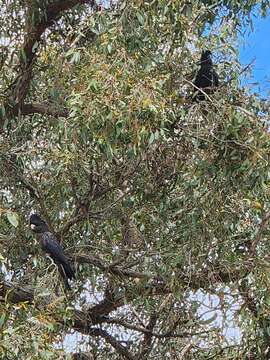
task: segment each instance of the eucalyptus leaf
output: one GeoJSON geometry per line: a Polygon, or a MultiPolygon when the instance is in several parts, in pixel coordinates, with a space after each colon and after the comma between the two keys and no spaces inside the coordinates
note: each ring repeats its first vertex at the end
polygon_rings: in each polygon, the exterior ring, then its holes
{"type": "Polygon", "coordinates": [[[17,213],[15,212],[8,211],[6,214],[8,220],[11,225],[15,227],[18,227],[19,222],[19,218],[17,213]]]}

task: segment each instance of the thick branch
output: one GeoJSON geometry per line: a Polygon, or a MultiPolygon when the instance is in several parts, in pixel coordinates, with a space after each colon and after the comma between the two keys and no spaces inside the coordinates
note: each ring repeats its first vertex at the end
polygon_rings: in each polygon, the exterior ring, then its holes
{"type": "MultiPolygon", "coordinates": [[[[36,58],[36,50],[40,42],[42,34],[60,18],[63,12],[71,9],[78,4],[90,4],[91,8],[95,6],[95,0],[61,0],[47,5],[45,9],[35,8],[33,4],[29,5],[26,22],[28,24],[26,33],[24,39],[25,39],[20,51],[20,58],[19,73],[14,83],[10,88],[10,92],[7,96],[7,100],[5,104],[6,112],[7,116],[13,116],[18,114],[20,109],[21,113],[30,114],[36,112],[53,115],[54,116],[66,116],[66,112],[62,111],[49,109],[40,104],[28,104],[22,107],[22,105],[28,92],[30,83],[32,76],[32,70],[34,62],[36,58]]],[[[5,121],[5,115],[0,118],[0,132],[2,131],[5,121]]]]}
{"type": "Polygon", "coordinates": [[[72,256],[70,257],[73,258],[75,262],[80,263],[86,263],[90,264],[99,268],[104,272],[108,272],[116,276],[122,277],[126,277],[142,279],[149,279],[157,281],[164,281],[164,279],[163,278],[159,276],[155,276],[150,273],[146,273],[142,272],[123,269],[119,266],[117,266],[114,264],[108,264],[103,260],[100,258],[96,256],[80,254],[76,254],[78,255],[72,256]]]}
{"type": "Polygon", "coordinates": [[[32,303],[34,299],[34,291],[31,289],[26,289],[25,287],[21,287],[13,283],[8,282],[4,281],[0,281],[0,300],[3,301],[5,300],[12,303],[27,302],[28,302],[32,303]]]}
{"type": "Polygon", "coordinates": [[[72,356],[72,360],[94,360],[94,358],[91,354],[79,352],[80,353],[73,353],[72,356]]]}
{"type": "Polygon", "coordinates": [[[19,107],[15,108],[14,109],[13,115],[17,115],[19,112],[23,115],[29,115],[37,113],[39,114],[50,115],[56,117],[65,117],[65,119],[68,115],[68,113],[67,109],[62,109],[58,107],[51,105],[47,104],[29,103],[30,104],[25,104],[21,106],[20,110],[19,111],[19,107]]]}
{"type": "MultiPolygon", "coordinates": [[[[93,306],[86,312],[74,310],[74,317],[73,321],[75,329],[83,333],[88,334],[93,324],[98,323],[106,322],[110,319],[106,318],[111,312],[123,306],[128,302],[132,301],[140,296],[148,297],[161,296],[171,293],[170,285],[165,280],[161,281],[153,280],[157,277],[152,276],[152,279],[148,278],[148,283],[140,282],[129,288],[119,291],[110,290],[105,293],[105,298],[97,304],[93,306]]],[[[245,276],[239,272],[233,274],[232,277],[224,272],[219,271],[219,275],[212,279],[210,271],[208,273],[200,274],[188,277],[177,275],[178,281],[186,286],[197,289],[200,284],[201,288],[210,289],[209,281],[216,284],[221,282],[226,283],[238,280],[245,276]]],[[[32,302],[34,301],[34,290],[30,289],[26,289],[8,282],[2,282],[0,285],[0,294],[2,300],[7,298],[11,303],[15,303],[27,301],[32,302]]],[[[128,276],[131,274],[126,274],[124,275],[128,276]]],[[[145,329],[144,333],[148,333],[145,329]]]]}
{"type": "MultiPolygon", "coordinates": [[[[177,333],[172,330],[162,333],[158,333],[150,329],[150,320],[147,327],[145,327],[134,325],[129,323],[124,320],[115,318],[108,318],[110,319],[106,319],[103,321],[109,324],[115,324],[123,327],[126,329],[132,330],[137,332],[157,338],[161,339],[168,338],[187,338],[189,337],[201,335],[209,332],[214,330],[208,330],[196,332],[190,332],[186,331],[178,333],[177,333]]],[[[177,325],[181,324],[178,320],[177,325]]],[[[177,326],[174,326],[175,331],[177,326]]],[[[182,324],[187,322],[185,321],[186,322],[182,322],[182,324]]]]}
{"type": "Polygon", "coordinates": [[[125,358],[129,360],[135,360],[135,356],[134,358],[130,352],[129,352],[125,346],[124,346],[111,335],[106,331],[102,329],[98,328],[93,328],[89,331],[89,335],[95,336],[99,336],[101,337],[113,347],[117,352],[119,354],[125,358]]]}
{"type": "MultiPolygon", "coordinates": [[[[213,285],[219,283],[224,283],[228,284],[243,278],[246,276],[249,271],[249,263],[247,263],[245,268],[241,270],[237,269],[232,269],[228,271],[224,269],[220,269],[218,266],[206,269],[191,275],[184,272],[179,272],[176,276],[180,285],[184,285],[196,290],[202,288],[210,291],[213,285]]],[[[96,256],[82,254],[71,256],[77,263],[87,263],[99,268],[104,272],[108,272],[116,276],[139,279],[148,279],[149,283],[145,286],[149,288],[154,287],[159,294],[159,289],[164,295],[165,291],[170,292],[165,278],[160,276],[149,273],[130,270],[123,268],[117,264],[108,264],[102,259],[96,256]]]]}
{"type": "Polygon", "coordinates": [[[35,56],[35,52],[33,52],[33,48],[36,43],[40,41],[41,36],[45,31],[49,27],[53,25],[55,21],[59,20],[61,13],[70,9],[79,4],[89,4],[93,7],[95,3],[93,0],[66,0],[62,1],[57,1],[52,4],[48,4],[43,13],[39,22],[35,23],[29,30],[25,37],[25,41],[21,51],[22,51],[25,64],[30,64],[35,56]]]}
{"type": "MultiPolygon", "coordinates": [[[[91,336],[101,337],[107,342],[124,358],[130,360],[134,360],[134,358],[125,346],[124,346],[106,331],[100,328],[93,327],[94,324],[109,323],[117,323],[109,318],[108,315],[115,310],[134,300],[141,296],[148,297],[162,296],[171,292],[170,286],[167,282],[154,280],[149,278],[147,283],[141,282],[120,290],[110,289],[106,291],[104,299],[86,311],[82,311],[74,309],[73,314],[69,322],[72,329],[91,336]]],[[[35,301],[34,290],[30,289],[26,289],[8,282],[2,282],[0,285],[0,294],[2,301],[8,301],[12,303],[25,302],[29,302],[35,305],[35,301]]],[[[217,271],[215,277],[211,279],[213,269],[207,273],[197,274],[189,277],[177,275],[180,285],[182,281],[187,286],[191,287],[194,286],[203,285],[209,288],[209,280],[217,283],[227,279],[230,283],[232,279],[226,272],[217,271]]],[[[121,325],[140,332],[145,336],[146,347],[151,350],[151,337],[160,338],[180,337],[184,334],[177,334],[173,331],[163,334],[155,333],[153,330],[156,320],[154,315],[146,328],[140,327],[136,329],[126,323],[117,322],[121,325]]],[[[57,314],[53,315],[57,323],[67,326],[67,321],[62,319],[57,314]]],[[[238,280],[243,276],[238,271],[238,280]]],[[[103,266],[99,261],[96,264],[103,266]]],[[[141,352],[143,357],[146,352],[141,352]]],[[[45,304],[49,305],[46,300],[45,304]]],[[[121,271],[119,267],[117,271],[121,271]]],[[[107,265],[104,270],[107,270],[107,265]]],[[[127,277],[129,274],[125,274],[127,277]]]]}
{"type": "Polygon", "coordinates": [[[153,344],[152,337],[153,339],[153,330],[155,325],[156,325],[158,318],[156,311],[155,313],[154,311],[150,317],[148,325],[147,324],[146,328],[149,332],[148,333],[144,333],[144,337],[141,345],[142,349],[142,350],[139,356],[137,357],[140,359],[147,359],[147,358],[151,351],[153,344]]]}

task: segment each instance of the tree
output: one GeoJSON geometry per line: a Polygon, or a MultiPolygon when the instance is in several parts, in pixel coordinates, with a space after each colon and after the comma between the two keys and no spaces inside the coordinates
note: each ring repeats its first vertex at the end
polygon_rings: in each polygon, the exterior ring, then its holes
{"type": "Polygon", "coordinates": [[[267,130],[268,109],[262,99],[240,88],[240,76],[244,74],[237,60],[237,31],[241,23],[248,26],[252,10],[264,15],[269,7],[269,1],[249,1],[236,2],[194,1],[120,1],[98,5],[93,1],[81,0],[16,2],[12,0],[3,3],[1,54],[0,174],[1,190],[1,287],[0,348],[4,359],[57,359],[61,358],[118,359],[234,359],[267,358],[269,350],[268,238],[269,204],[269,137],[267,130]],[[31,212],[39,212],[59,241],[76,268],[76,281],[70,294],[64,291],[56,268],[41,256],[27,221],[31,212]],[[202,50],[207,48],[219,57],[217,71],[221,80],[220,88],[206,100],[196,104],[191,101],[193,75],[202,50]],[[235,344],[225,332],[229,327],[241,329],[235,344]],[[69,333],[71,345],[62,345],[69,333]]]}

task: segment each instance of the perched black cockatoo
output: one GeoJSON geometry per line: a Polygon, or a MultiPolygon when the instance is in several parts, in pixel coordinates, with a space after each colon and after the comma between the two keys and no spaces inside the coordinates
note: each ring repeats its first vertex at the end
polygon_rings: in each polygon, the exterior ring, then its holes
{"type": "Polygon", "coordinates": [[[194,91],[195,92],[192,100],[196,100],[200,101],[205,99],[205,94],[199,90],[198,89],[198,88],[203,90],[206,94],[210,94],[213,93],[214,88],[219,86],[219,80],[218,75],[215,70],[214,71],[213,64],[211,58],[212,53],[208,50],[204,50],[202,53],[200,62],[200,66],[201,66],[197,73],[194,83],[196,87],[194,91]]]}
{"type": "Polygon", "coordinates": [[[65,255],[61,246],[55,237],[53,233],[50,232],[46,222],[42,220],[40,216],[36,214],[32,214],[30,217],[30,226],[34,233],[35,232],[37,237],[40,242],[42,250],[48,254],[53,260],[57,266],[61,275],[64,279],[65,287],[70,290],[70,286],[68,282],[68,278],[69,279],[75,278],[75,274],[65,255]]]}

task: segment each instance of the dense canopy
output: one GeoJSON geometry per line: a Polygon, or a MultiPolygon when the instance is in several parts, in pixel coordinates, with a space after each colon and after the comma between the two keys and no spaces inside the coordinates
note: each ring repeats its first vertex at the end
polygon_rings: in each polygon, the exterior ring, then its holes
{"type": "Polygon", "coordinates": [[[252,15],[265,16],[269,8],[269,1],[186,1],[175,0],[131,1],[57,0],[3,0],[0,22],[0,274],[0,358],[7,359],[220,359],[268,359],[270,338],[269,305],[269,230],[270,208],[269,135],[267,131],[269,108],[266,102],[240,85],[241,79],[248,75],[249,66],[240,66],[238,59],[238,35],[252,25],[252,15]],[[71,292],[66,292],[56,266],[43,256],[29,226],[29,215],[38,212],[45,220],[76,270],[71,292]],[[203,48],[211,50],[215,69],[219,76],[219,88],[202,102],[193,102],[194,81],[203,48]]]}

